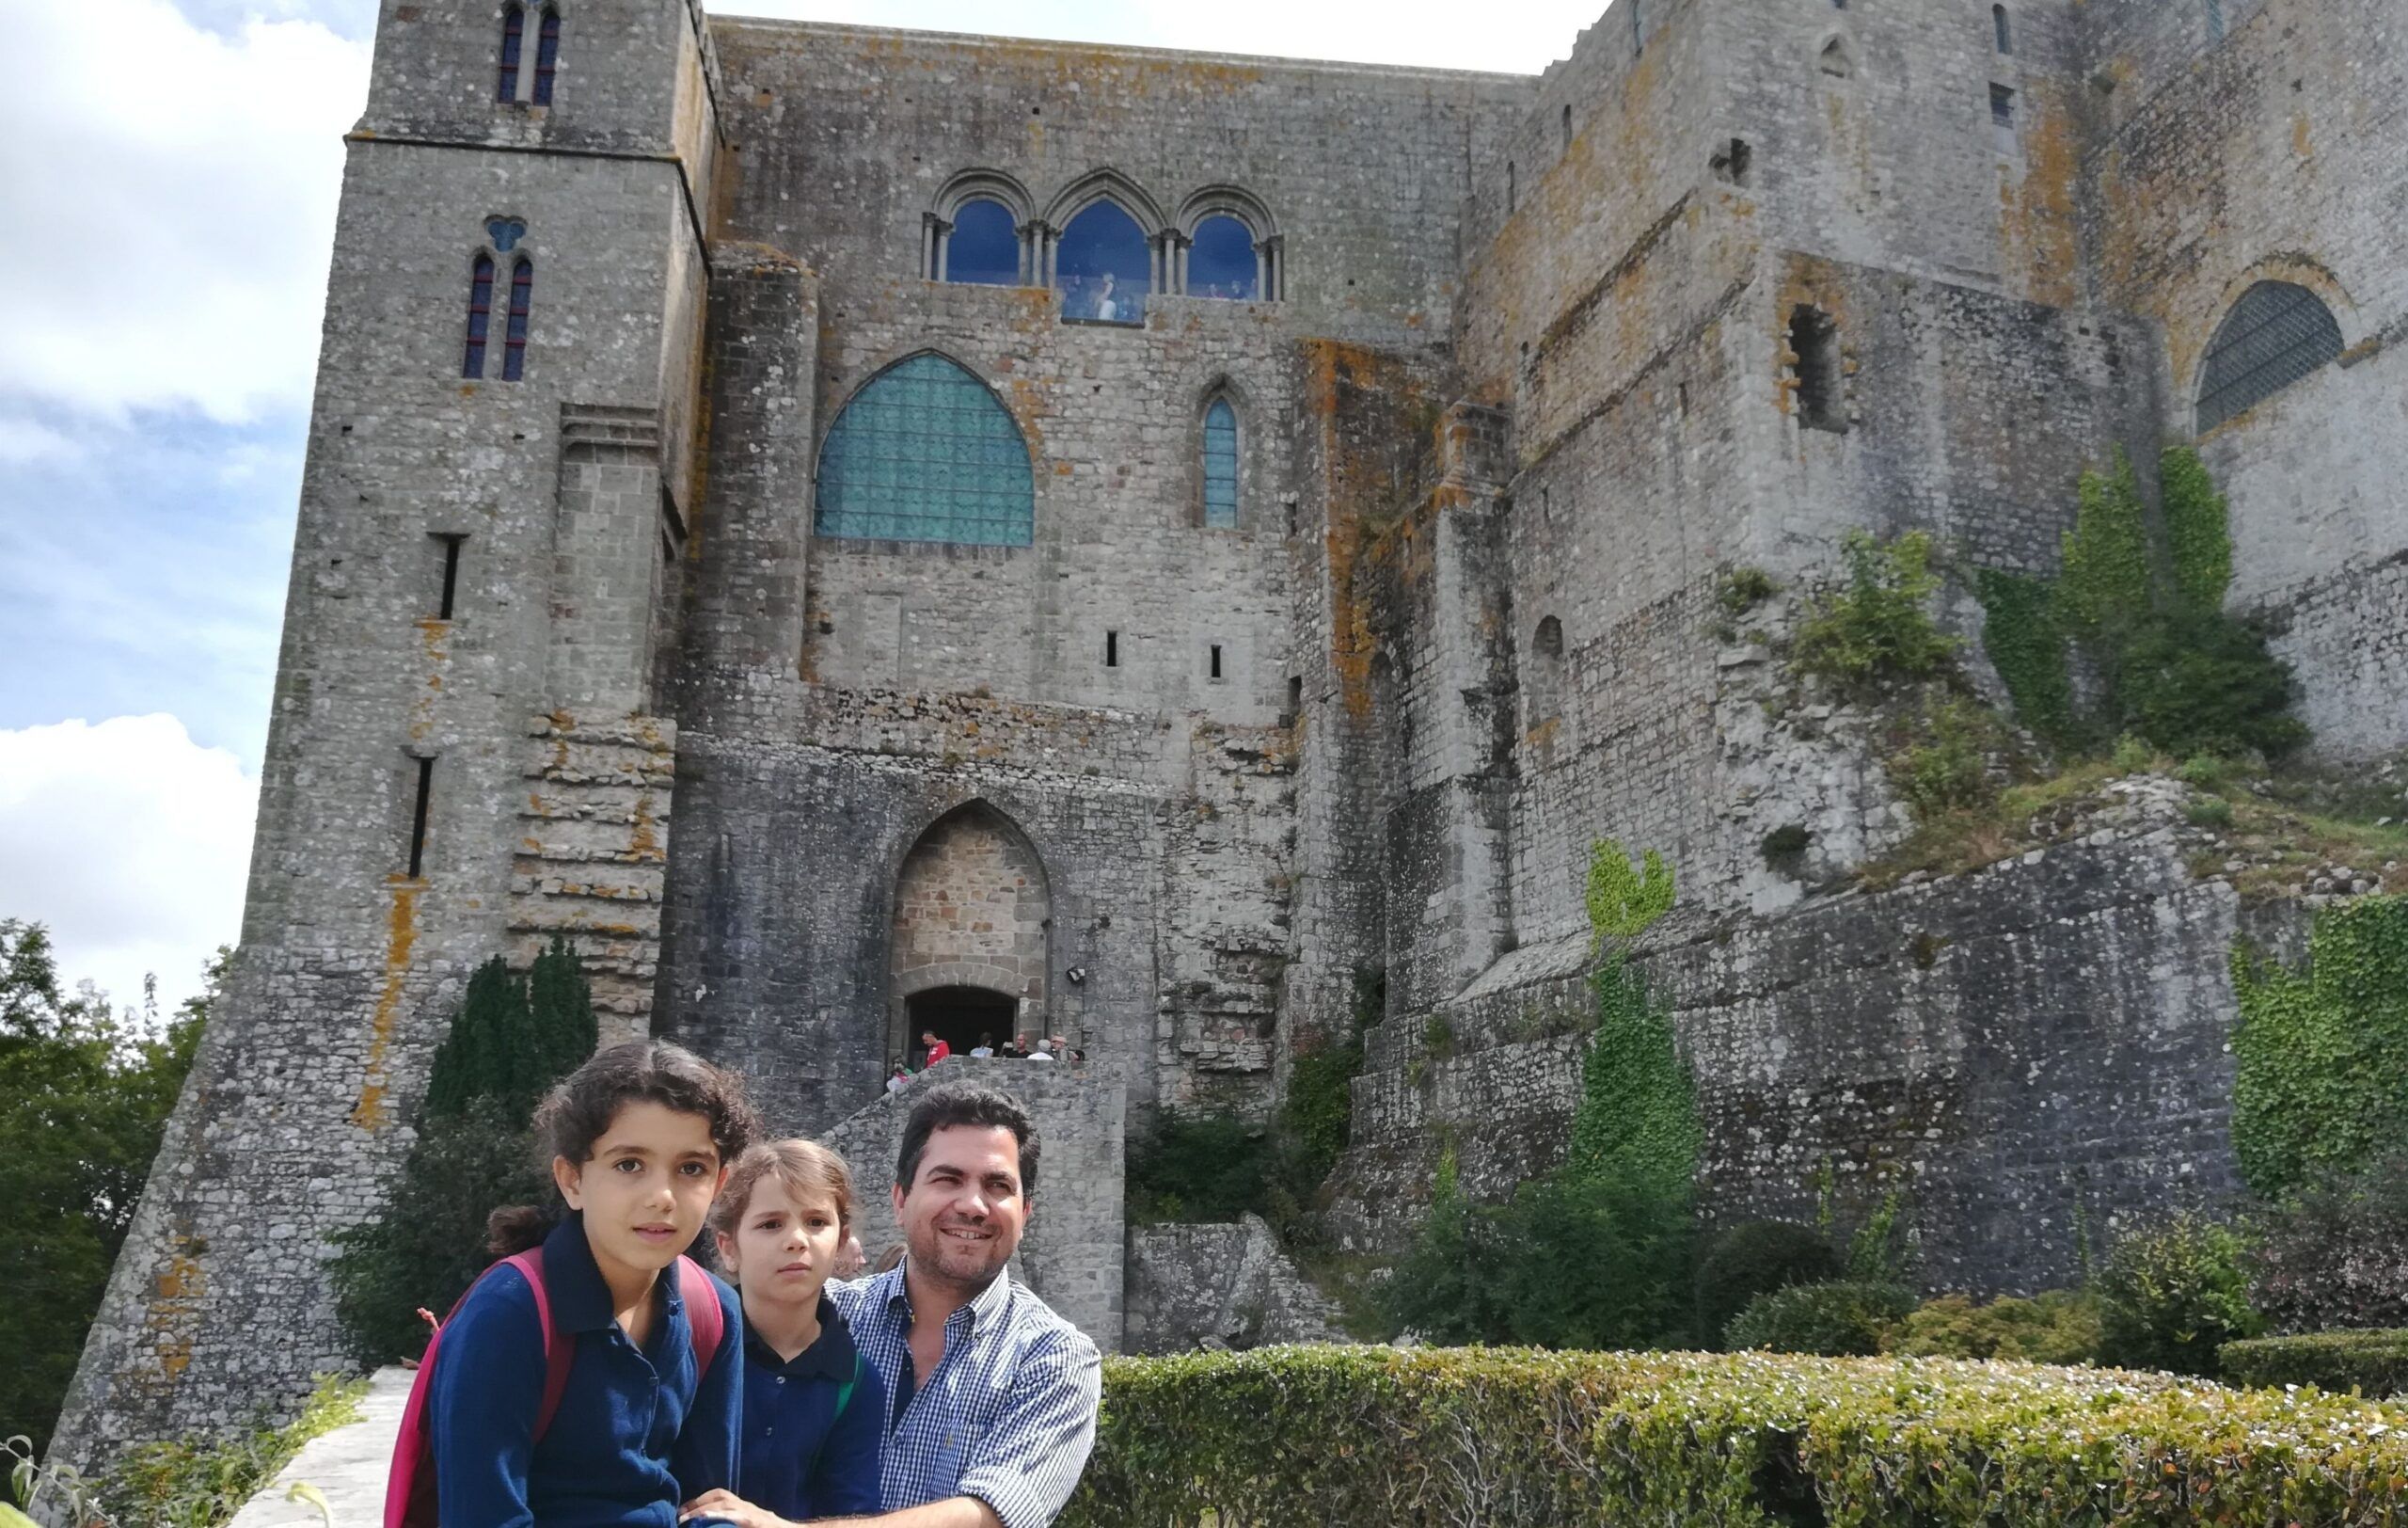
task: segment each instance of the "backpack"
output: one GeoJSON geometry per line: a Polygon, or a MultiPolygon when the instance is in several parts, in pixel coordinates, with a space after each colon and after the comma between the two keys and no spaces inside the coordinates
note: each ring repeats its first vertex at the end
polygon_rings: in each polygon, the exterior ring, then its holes
{"type": "MultiPolygon", "coordinates": [[[[384,1528],[438,1528],[437,1500],[428,1417],[432,1376],[447,1316],[421,1357],[401,1422],[388,1480],[384,1528]]],[[[562,1402],[574,1355],[574,1343],[562,1341],[552,1323],[540,1248],[495,1263],[477,1282],[505,1265],[517,1268],[531,1291],[544,1342],[545,1383],[531,1437],[537,1443],[544,1438],[562,1402]]],[[[711,1278],[694,1262],[681,1254],[676,1263],[680,1292],[687,1310],[699,1378],[707,1374],[725,1335],[726,1317],[711,1278]]],[[[451,1313],[453,1316],[468,1297],[465,1292],[451,1313]]]]}

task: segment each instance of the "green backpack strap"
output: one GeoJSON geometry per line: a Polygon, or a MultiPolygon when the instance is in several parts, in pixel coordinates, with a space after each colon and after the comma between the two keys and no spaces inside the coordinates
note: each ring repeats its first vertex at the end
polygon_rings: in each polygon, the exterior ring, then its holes
{"type": "Polygon", "coordinates": [[[865,1361],[857,1349],[854,1375],[839,1387],[831,1423],[842,1417],[852,1397],[861,1377],[865,1361]]]}

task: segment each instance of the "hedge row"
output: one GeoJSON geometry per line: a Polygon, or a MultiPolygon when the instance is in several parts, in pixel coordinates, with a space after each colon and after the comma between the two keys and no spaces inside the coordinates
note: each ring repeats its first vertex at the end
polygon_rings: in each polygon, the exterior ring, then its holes
{"type": "Polygon", "coordinates": [[[2241,1393],[2158,1375],[1920,1359],[1824,1360],[1773,1356],[1285,1347],[1244,1354],[1109,1360],[1097,1451],[1064,1521],[1070,1528],[1328,1528],[1339,1524],[1536,1524],[1887,1525],[2253,1524],[2408,1525],[2408,1408],[2284,1391],[2241,1393]]]}
{"type": "Polygon", "coordinates": [[[2225,1375],[2232,1383],[2252,1386],[2312,1385],[2329,1393],[2345,1393],[2353,1390],[2368,1397],[2408,1396],[2408,1329],[2326,1331],[2308,1335],[2250,1339],[2225,1345],[2220,1351],[2225,1375]]]}

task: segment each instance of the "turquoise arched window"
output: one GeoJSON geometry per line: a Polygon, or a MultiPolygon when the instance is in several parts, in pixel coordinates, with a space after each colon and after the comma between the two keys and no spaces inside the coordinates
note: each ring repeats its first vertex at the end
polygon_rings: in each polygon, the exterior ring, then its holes
{"type": "Polygon", "coordinates": [[[825,536],[997,546],[1026,546],[1033,540],[1033,474],[1025,441],[1008,411],[974,375],[943,357],[924,353],[892,367],[855,393],[825,438],[819,463],[815,529],[825,536]]]}
{"type": "Polygon", "coordinates": [[[1238,525],[1239,487],[1238,424],[1233,407],[1226,398],[1214,400],[1207,410],[1204,426],[1204,488],[1205,524],[1208,528],[1233,529],[1238,525]]]}

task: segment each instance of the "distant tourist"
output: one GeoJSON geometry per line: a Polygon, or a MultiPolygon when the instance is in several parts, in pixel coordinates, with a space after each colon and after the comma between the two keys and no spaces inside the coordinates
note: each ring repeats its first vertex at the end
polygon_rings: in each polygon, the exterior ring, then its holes
{"type": "Polygon", "coordinates": [[[1092,311],[1094,319],[1103,322],[1118,322],[1119,304],[1114,297],[1116,277],[1107,272],[1101,279],[1100,288],[1094,300],[1092,311]]]}
{"type": "Polygon", "coordinates": [[[996,1054],[992,1033],[982,1033],[977,1045],[974,1046],[968,1054],[975,1058],[992,1058],[996,1054]]]}
{"type": "Polygon", "coordinates": [[[909,1085],[911,1074],[905,1065],[898,1064],[886,1081],[886,1090],[890,1095],[899,1093],[909,1085]]]}
{"type": "Polygon", "coordinates": [[[858,1235],[848,1233],[836,1259],[832,1277],[841,1280],[858,1278],[867,1267],[867,1258],[858,1235]]]}
{"type": "Polygon", "coordinates": [[[758,1127],[737,1077],[664,1041],[634,1041],[600,1051],[546,1095],[532,1126],[546,1149],[566,1218],[532,1208],[496,1211],[489,1224],[493,1251],[506,1256],[473,1285],[438,1333],[417,1377],[406,1423],[399,1434],[388,1494],[407,1520],[457,1524],[671,1521],[680,1503],[737,1486],[744,1330],[735,1292],[681,1254],[703,1231],[712,1199],[758,1127]],[[537,1448],[537,1417],[548,1387],[559,1406],[537,1448]]]}
{"type": "Polygon", "coordinates": [[[1026,1058],[1032,1061],[1053,1062],[1055,1058],[1050,1048],[1052,1042],[1047,1038],[1040,1038],[1034,1043],[1026,1058]]]}
{"type": "Polygon", "coordinates": [[[1002,1058],[1024,1058],[1029,1050],[1029,1037],[1024,1034],[1015,1036],[1005,1043],[998,1053],[1002,1058]]]}
{"type": "Polygon", "coordinates": [[[927,1069],[950,1057],[951,1049],[947,1042],[939,1037],[932,1031],[924,1031],[921,1038],[927,1051],[923,1070],[927,1069]]]}

